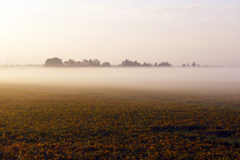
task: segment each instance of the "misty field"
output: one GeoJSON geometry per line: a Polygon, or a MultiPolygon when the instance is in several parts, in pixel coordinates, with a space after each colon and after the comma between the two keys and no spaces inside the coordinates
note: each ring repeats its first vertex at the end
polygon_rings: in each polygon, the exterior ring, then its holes
{"type": "Polygon", "coordinates": [[[236,159],[240,158],[240,98],[239,94],[229,95],[210,95],[206,96],[203,94],[178,93],[168,92],[163,93],[132,90],[90,89],[52,89],[41,87],[32,87],[21,86],[17,88],[4,86],[0,88],[0,159],[236,159]]]}

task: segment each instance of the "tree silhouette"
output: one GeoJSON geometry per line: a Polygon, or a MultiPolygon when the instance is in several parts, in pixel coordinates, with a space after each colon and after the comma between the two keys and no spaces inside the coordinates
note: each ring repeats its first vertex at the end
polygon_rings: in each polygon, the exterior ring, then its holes
{"type": "Polygon", "coordinates": [[[101,64],[99,60],[98,59],[94,59],[93,62],[93,66],[101,66],[101,64]]]}
{"type": "Polygon", "coordinates": [[[76,66],[76,62],[72,59],[68,59],[70,60],[64,62],[65,66],[69,67],[73,67],[76,66]]]}
{"type": "Polygon", "coordinates": [[[78,62],[75,62],[75,66],[78,67],[82,66],[82,63],[80,61],[76,61],[78,62]]]}
{"type": "MultiPolygon", "coordinates": [[[[104,62],[101,66],[101,62],[97,59],[91,60],[93,59],[86,60],[88,59],[83,59],[83,61],[76,61],[72,59],[67,60],[69,61],[64,61],[64,63],[63,65],[62,59],[56,58],[58,57],[52,57],[54,58],[50,58],[45,61],[45,65],[43,66],[50,67],[102,67],[100,66],[107,67],[111,67],[111,64],[108,62],[104,62]]],[[[131,61],[127,59],[121,63],[120,66],[125,67],[149,67],[153,66],[158,67],[165,66],[172,66],[170,63],[166,62],[161,62],[160,64],[156,63],[153,64],[155,65],[150,64],[152,63],[148,63],[144,62],[143,65],[136,61],[131,61]]],[[[192,66],[196,66],[195,61],[192,65],[192,66]]],[[[186,66],[184,63],[183,66],[186,66]]],[[[189,64],[186,65],[189,66],[189,64]]]]}
{"type": "Polygon", "coordinates": [[[111,64],[109,62],[105,62],[101,65],[104,67],[111,67],[111,64]]]}
{"type": "Polygon", "coordinates": [[[54,58],[50,58],[46,60],[44,66],[47,67],[63,67],[64,66],[62,61],[63,60],[56,57],[52,57],[54,58]]]}
{"type": "Polygon", "coordinates": [[[88,64],[89,66],[93,66],[93,61],[90,59],[88,64]]]}
{"type": "Polygon", "coordinates": [[[141,64],[136,61],[134,61],[134,62],[127,59],[124,61],[122,61],[122,66],[124,67],[137,66],[141,66],[141,64]]]}
{"type": "Polygon", "coordinates": [[[170,63],[166,62],[162,62],[157,66],[162,66],[171,67],[172,65],[170,63]]]}
{"type": "Polygon", "coordinates": [[[84,66],[88,66],[89,65],[89,61],[85,59],[82,61],[82,65],[84,66]]]}
{"type": "Polygon", "coordinates": [[[141,65],[147,67],[148,66],[152,66],[151,63],[147,63],[145,62],[141,65]]]}

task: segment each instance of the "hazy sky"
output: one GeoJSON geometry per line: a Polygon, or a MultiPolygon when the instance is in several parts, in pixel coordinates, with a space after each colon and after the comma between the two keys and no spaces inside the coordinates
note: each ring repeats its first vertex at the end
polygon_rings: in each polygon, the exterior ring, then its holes
{"type": "Polygon", "coordinates": [[[120,64],[123,59],[138,60],[141,64],[145,61],[150,63],[167,61],[174,65],[179,65],[183,63],[191,63],[195,61],[201,65],[207,64],[212,65],[240,65],[240,0],[234,0],[143,0],[80,0],[9,0],[0,2],[0,62],[2,65],[10,61],[16,64],[24,64],[28,63],[43,64],[47,58],[56,57],[62,58],[64,61],[70,59],[78,60],[98,58],[101,62],[108,61],[114,64],[120,64]]]}

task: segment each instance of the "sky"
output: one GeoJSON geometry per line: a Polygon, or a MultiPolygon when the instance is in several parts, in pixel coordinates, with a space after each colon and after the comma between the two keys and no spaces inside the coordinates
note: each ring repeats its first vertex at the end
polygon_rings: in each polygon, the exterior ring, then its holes
{"type": "Polygon", "coordinates": [[[23,0],[9,0],[7,1],[2,1],[0,7],[0,62],[2,66],[7,63],[22,64],[43,64],[47,58],[58,57],[64,61],[71,59],[78,61],[85,59],[98,59],[102,62],[109,62],[112,64],[120,64],[123,60],[127,59],[140,62],[140,63],[147,62],[153,63],[168,62],[174,65],[178,65],[195,62],[201,65],[209,65],[240,66],[240,0],[234,0],[147,0],[116,0],[112,1],[108,0],[23,0]]]}

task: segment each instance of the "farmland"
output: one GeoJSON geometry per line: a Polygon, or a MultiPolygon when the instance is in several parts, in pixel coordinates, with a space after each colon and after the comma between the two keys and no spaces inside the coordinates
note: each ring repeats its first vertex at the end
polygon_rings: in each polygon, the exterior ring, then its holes
{"type": "Polygon", "coordinates": [[[240,95],[236,93],[232,94],[211,94],[207,95],[203,93],[196,94],[176,92],[157,92],[119,89],[109,89],[73,88],[73,89],[53,87],[19,86],[15,87],[5,86],[0,86],[0,159],[236,159],[240,158],[240,95]]]}

